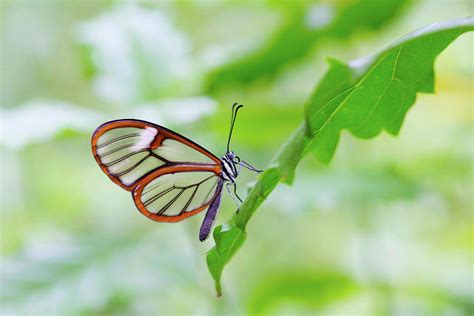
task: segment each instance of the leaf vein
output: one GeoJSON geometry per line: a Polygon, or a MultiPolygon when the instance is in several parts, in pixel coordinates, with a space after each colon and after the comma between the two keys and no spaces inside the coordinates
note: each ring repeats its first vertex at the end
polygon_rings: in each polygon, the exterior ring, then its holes
{"type": "Polygon", "coordinates": [[[354,88],[342,101],[330,116],[327,118],[323,124],[314,134],[319,133],[323,130],[326,126],[339,111],[340,109],[344,107],[350,98],[353,93],[353,92],[357,90],[357,88],[360,88],[363,83],[369,76],[377,67],[380,64],[387,58],[388,54],[384,55],[380,60],[373,64],[364,77],[356,84],[354,88]]]}

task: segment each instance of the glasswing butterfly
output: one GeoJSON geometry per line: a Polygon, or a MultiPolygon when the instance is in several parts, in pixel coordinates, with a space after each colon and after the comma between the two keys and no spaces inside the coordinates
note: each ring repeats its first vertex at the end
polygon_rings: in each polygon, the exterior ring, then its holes
{"type": "Polygon", "coordinates": [[[235,181],[242,167],[260,173],[261,171],[242,160],[229,149],[232,133],[238,110],[244,106],[233,103],[231,121],[226,154],[220,159],[193,141],[166,128],[146,121],[130,119],[123,119],[106,122],[97,128],[93,133],[91,141],[93,154],[102,171],[115,183],[124,189],[131,192],[136,206],[142,214],[153,220],[161,222],[177,222],[187,218],[207,209],[199,234],[200,241],[204,241],[209,235],[217,214],[220,205],[222,190],[225,184],[228,191],[235,201],[234,195],[241,203],[242,201],[237,194],[235,181]],[[233,194],[229,189],[233,185],[233,194]]]}

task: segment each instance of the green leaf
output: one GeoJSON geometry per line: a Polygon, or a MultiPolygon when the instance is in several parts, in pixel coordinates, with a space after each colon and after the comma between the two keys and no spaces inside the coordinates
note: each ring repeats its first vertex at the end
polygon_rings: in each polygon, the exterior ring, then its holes
{"type": "Polygon", "coordinates": [[[219,297],[222,292],[220,283],[220,279],[223,268],[231,258],[234,253],[238,250],[243,243],[246,235],[245,232],[236,226],[224,225],[220,225],[213,230],[213,235],[216,245],[213,249],[211,249],[207,255],[207,262],[209,270],[215,281],[216,291],[219,297]]]}
{"type": "Polygon", "coordinates": [[[287,19],[273,37],[259,49],[241,58],[219,68],[209,75],[208,90],[212,91],[224,86],[235,84],[249,84],[263,77],[270,77],[276,75],[279,70],[290,62],[303,58],[315,49],[315,45],[319,45],[328,39],[343,39],[348,38],[361,30],[376,30],[399,15],[411,0],[362,0],[360,1],[344,1],[334,4],[313,4],[293,2],[288,6],[284,6],[282,10],[287,19]]]}
{"type": "Polygon", "coordinates": [[[329,60],[330,68],[311,98],[306,107],[306,122],[313,136],[306,150],[312,152],[320,160],[327,163],[332,157],[336,148],[341,130],[346,129],[359,138],[370,138],[376,136],[384,129],[395,136],[399,131],[406,113],[415,101],[417,92],[433,93],[434,89],[434,75],[433,64],[436,56],[461,34],[474,29],[472,18],[448,22],[434,24],[410,34],[373,56],[354,61],[348,64],[333,59],[329,60]]]}
{"type": "Polygon", "coordinates": [[[266,170],[262,173],[238,211],[226,225],[217,227],[214,231],[214,239],[216,244],[207,255],[207,264],[216,283],[216,289],[221,293],[220,280],[223,268],[242,245],[245,238],[245,227],[254,213],[280,181],[291,183],[296,166],[305,154],[312,151],[320,161],[329,162],[337,146],[340,130],[347,129],[354,135],[361,138],[375,137],[383,129],[394,135],[398,133],[406,112],[414,103],[417,92],[433,92],[434,75],[433,64],[437,55],[455,39],[465,32],[474,30],[474,18],[467,18],[441,23],[437,23],[414,32],[406,36],[375,55],[346,64],[330,58],[330,68],[315,90],[306,107],[306,116],[304,121],[277,153],[266,170]]]}

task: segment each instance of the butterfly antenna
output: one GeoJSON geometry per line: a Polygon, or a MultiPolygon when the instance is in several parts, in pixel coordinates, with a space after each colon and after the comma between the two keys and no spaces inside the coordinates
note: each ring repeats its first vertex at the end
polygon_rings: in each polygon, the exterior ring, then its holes
{"type": "Polygon", "coordinates": [[[242,105],[238,105],[238,103],[234,103],[232,107],[232,111],[231,122],[230,130],[227,145],[227,152],[229,152],[229,148],[232,134],[234,125],[237,115],[238,110],[242,107],[244,106],[242,105]]]}

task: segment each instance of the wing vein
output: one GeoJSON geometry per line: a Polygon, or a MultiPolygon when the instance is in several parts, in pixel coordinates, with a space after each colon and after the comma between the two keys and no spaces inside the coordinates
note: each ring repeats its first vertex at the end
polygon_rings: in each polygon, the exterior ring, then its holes
{"type": "Polygon", "coordinates": [[[124,149],[129,148],[135,146],[135,143],[130,143],[132,144],[127,144],[116,148],[109,151],[101,155],[102,154],[99,154],[100,158],[103,158],[109,155],[124,149]]]}
{"type": "Polygon", "coordinates": [[[149,151],[151,156],[152,156],[168,164],[172,163],[171,162],[171,161],[168,160],[157,154],[150,150],[149,151]]]}
{"type": "Polygon", "coordinates": [[[126,159],[131,157],[136,154],[138,154],[147,151],[147,149],[143,149],[138,151],[132,152],[126,155],[111,162],[104,164],[104,166],[109,167],[118,163],[126,159]]]}
{"type": "Polygon", "coordinates": [[[173,186],[155,195],[144,202],[142,203],[146,206],[147,206],[155,201],[161,197],[169,192],[170,192],[176,188],[173,186]]]}
{"type": "Polygon", "coordinates": [[[198,185],[197,185],[194,190],[187,202],[183,208],[180,213],[181,214],[186,211],[187,207],[188,208],[192,201],[198,189],[198,185]]]}
{"type": "Polygon", "coordinates": [[[181,191],[171,200],[157,212],[157,215],[161,215],[173,204],[186,189],[181,189],[181,191]]]}
{"type": "Polygon", "coordinates": [[[123,135],[116,138],[108,141],[102,144],[96,146],[96,149],[99,149],[106,146],[118,141],[129,138],[140,136],[140,133],[132,133],[134,134],[123,135]]]}
{"type": "Polygon", "coordinates": [[[197,183],[187,186],[183,187],[178,187],[180,188],[184,188],[186,189],[194,186],[198,186],[210,179],[214,177],[215,177],[215,175],[211,175],[211,176],[197,183]]]}
{"type": "Polygon", "coordinates": [[[117,177],[120,177],[132,171],[142,163],[148,158],[151,156],[149,155],[148,155],[144,157],[134,165],[127,169],[121,172],[117,173],[116,174],[112,173],[111,174],[117,177]]]}

